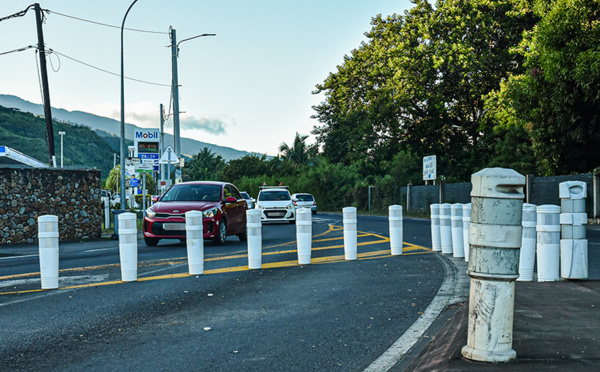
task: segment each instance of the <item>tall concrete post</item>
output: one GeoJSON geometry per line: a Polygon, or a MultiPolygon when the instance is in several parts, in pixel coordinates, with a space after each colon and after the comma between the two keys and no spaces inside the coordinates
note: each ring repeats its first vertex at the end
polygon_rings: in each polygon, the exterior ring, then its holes
{"type": "Polygon", "coordinates": [[[495,168],[487,168],[472,175],[472,207],[469,234],[470,254],[468,266],[468,273],[470,277],[470,294],[467,345],[462,348],[462,355],[468,359],[485,362],[506,362],[516,358],[516,353],[512,348],[515,281],[518,277],[519,249],[521,242],[522,228],[521,224],[524,193],[525,177],[511,169],[495,168]]]}

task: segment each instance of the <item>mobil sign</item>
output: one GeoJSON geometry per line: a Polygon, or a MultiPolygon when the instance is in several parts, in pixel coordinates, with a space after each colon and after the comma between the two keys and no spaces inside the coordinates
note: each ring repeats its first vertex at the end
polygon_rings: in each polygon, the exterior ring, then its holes
{"type": "Polygon", "coordinates": [[[151,160],[155,165],[155,170],[158,171],[159,147],[160,138],[158,130],[136,130],[135,133],[134,138],[135,156],[140,158],[144,160],[151,160]]]}

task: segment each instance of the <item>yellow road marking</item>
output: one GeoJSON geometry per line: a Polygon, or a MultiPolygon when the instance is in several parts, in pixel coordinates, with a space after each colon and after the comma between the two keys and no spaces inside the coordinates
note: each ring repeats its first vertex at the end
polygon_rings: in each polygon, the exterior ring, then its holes
{"type": "MultiPolygon", "coordinates": [[[[139,266],[158,266],[183,264],[187,263],[187,257],[180,257],[161,260],[141,262],[139,266]]],[[[365,242],[358,242],[357,246],[365,246],[390,242],[388,237],[360,231],[358,237],[375,237],[379,239],[365,242]]],[[[409,255],[429,253],[432,249],[404,242],[403,255],[409,255]]],[[[377,251],[358,253],[356,259],[361,260],[389,257],[390,249],[377,251]]],[[[346,260],[344,255],[334,255],[336,256],[316,257],[311,259],[311,264],[321,264],[342,262],[346,260]]],[[[120,263],[76,268],[64,269],[60,270],[61,273],[94,270],[120,267],[120,263]]],[[[233,272],[248,271],[248,266],[237,266],[224,268],[205,270],[203,275],[233,272]]],[[[138,278],[139,282],[167,279],[190,277],[189,273],[177,273],[157,276],[138,278]]],[[[261,269],[269,269],[286,267],[303,266],[298,264],[296,260],[270,263],[264,263],[261,269]]],[[[121,281],[110,281],[108,282],[99,282],[58,288],[61,290],[110,285],[125,283],[121,281]]],[[[244,258],[249,255],[241,253],[205,258],[206,262],[244,258]]],[[[40,272],[34,272],[0,277],[1,280],[40,276],[40,272]]],[[[46,288],[20,291],[8,292],[0,292],[0,295],[30,293],[46,291],[46,288]]],[[[340,231],[344,228],[329,224],[328,230],[313,237],[324,236],[335,231],[340,231]]],[[[291,250],[263,252],[263,256],[293,253],[297,252],[296,248],[291,250]]],[[[311,247],[315,251],[344,248],[344,244],[321,247],[311,247]]],[[[317,243],[338,240],[343,240],[343,236],[323,239],[313,239],[313,243],[317,243]]],[[[267,249],[291,245],[297,242],[293,241],[272,246],[264,247],[267,249]]]]}

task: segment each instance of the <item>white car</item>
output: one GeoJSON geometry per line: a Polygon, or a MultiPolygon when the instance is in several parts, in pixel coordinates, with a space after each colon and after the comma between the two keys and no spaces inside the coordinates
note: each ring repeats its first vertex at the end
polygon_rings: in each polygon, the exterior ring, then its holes
{"type": "Polygon", "coordinates": [[[300,193],[292,195],[292,200],[297,208],[310,208],[311,214],[317,214],[317,202],[315,199],[315,197],[310,194],[304,193],[300,193]]]}
{"type": "Polygon", "coordinates": [[[261,186],[256,203],[256,209],[261,210],[261,222],[286,222],[295,223],[296,217],[295,207],[287,186],[279,186],[273,187],[265,186],[261,186]]]}

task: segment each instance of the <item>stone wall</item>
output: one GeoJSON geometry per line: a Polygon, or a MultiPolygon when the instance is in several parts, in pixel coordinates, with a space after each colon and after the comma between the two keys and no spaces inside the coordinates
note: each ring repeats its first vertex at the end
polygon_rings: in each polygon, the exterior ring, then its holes
{"type": "Polygon", "coordinates": [[[33,243],[37,241],[37,217],[43,215],[49,214],[58,216],[59,240],[64,241],[71,241],[92,238],[99,238],[101,234],[102,215],[100,194],[101,190],[101,174],[99,170],[33,169],[0,168],[0,244],[33,243]]]}

